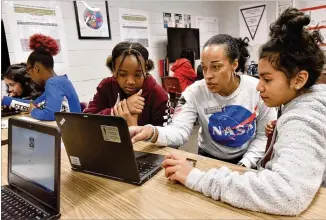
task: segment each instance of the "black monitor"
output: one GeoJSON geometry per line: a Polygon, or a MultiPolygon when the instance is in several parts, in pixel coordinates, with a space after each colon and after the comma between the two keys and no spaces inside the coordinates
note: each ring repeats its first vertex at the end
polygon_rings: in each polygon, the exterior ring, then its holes
{"type": "Polygon", "coordinates": [[[1,45],[1,75],[10,65],[10,61],[8,49],[6,37],[4,26],[3,20],[1,18],[1,40],[2,38],[1,45]]]}
{"type": "Polygon", "coordinates": [[[175,62],[179,57],[182,50],[188,48],[193,49],[195,52],[195,59],[200,59],[200,46],[199,29],[193,28],[169,28],[171,27],[167,28],[167,36],[168,42],[167,51],[168,57],[170,62],[175,62]]]}

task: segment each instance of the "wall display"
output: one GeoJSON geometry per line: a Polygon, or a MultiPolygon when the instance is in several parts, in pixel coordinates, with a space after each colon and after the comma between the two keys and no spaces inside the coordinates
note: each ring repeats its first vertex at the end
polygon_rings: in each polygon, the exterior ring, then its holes
{"type": "Polygon", "coordinates": [[[108,5],[107,1],[99,2],[91,2],[87,3],[84,1],[74,1],[74,7],[75,11],[77,28],[78,32],[79,39],[111,39],[110,21],[109,20],[108,5]]]}

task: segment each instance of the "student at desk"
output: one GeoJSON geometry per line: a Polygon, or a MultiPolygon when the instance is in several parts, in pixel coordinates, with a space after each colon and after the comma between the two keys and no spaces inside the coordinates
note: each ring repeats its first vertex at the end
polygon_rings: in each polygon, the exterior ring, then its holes
{"type": "MultiPolygon", "coordinates": [[[[5,82],[7,87],[7,92],[8,96],[15,98],[25,99],[26,100],[30,100],[30,99],[34,100],[40,96],[43,93],[44,89],[34,83],[26,72],[26,63],[20,63],[18,64],[14,64],[8,67],[6,71],[2,74],[2,78],[5,82]]],[[[6,106],[2,103],[1,113],[5,112],[5,113],[14,111],[16,112],[20,112],[15,109],[9,106],[6,106]]]]}
{"type": "Polygon", "coordinates": [[[320,186],[326,184],[326,84],[314,85],[321,73],[324,63],[324,56],[318,45],[321,41],[320,33],[316,31],[309,33],[306,27],[310,22],[310,18],[302,12],[292,7],[283,12],[274,24],[270,28],[271,39],[261,47],[258,66],[258,70],[260,79],[257,89],[267,106],[276,107],[283,105],[282,114],[277,121],[276,128],[274,130],[272,143],[266,151],[265,155],[259,163],[259,172],[248,171],[243,174],[232,171],[225,167],[204,172],[190,166],[185,159],[177,155],[168,155],[162,165],[165,169],[165,174],[169,179],[180,182],[190,189],[200,192],[216,200],[220,200],[237,207],[254,211],[282,215],[297,215],[307,209],[317,192],[320,186]]]}
{"type": "Polygon", "coordinates": [[[39,120],[53,121],[55,118],[54,113],[60,111],[81,112],[79,100],[75,90],[72,84],[68,79],[66,75],[62,76],[57,76],[53,69],[54,63],[53,56],[57,54],[59,50],[59,48],[55,40],[47,36],[36,34],[30,37],[30,48],[34,51],[28,56],[26,71],[34,82],[45,89],[44,93],[38,98],[35,101],[19,99],[7,96],[4,96],[2,100],[2,105],[10,106],[23,111],[29,111],[32,117],[39,120]]]}
{"type": "Polygon", "coordinates": [[[112,52],[112,56],[109,56],[106,64],[113,74],[113,77],[108,77],[101,81],[97,88],[97,92],[92,100],[84,111],[84,113],[88,113],[120,116],[126,119],[129,126],[134,125],[144,125],[149,123],[156,125],[163,125],[165,120],[164,117],[166,114],[168,97],[166,92],[155,80],[148,72],[153,69],[154,65],[153,61],[149,58],[149,54],[146,48],[139,43],[121,42],[115,46],[112,52]]]}
{"type": "Polygon", "coordinates": [[[193,84],[196,78],[196,74],[194,69],[195,57],[195,53],[193,49],[183,49],[180,55],[180,58],[176,60],[171,69],[174,73],[173,76],[179,79],[181,89],[182,93],[189,85],[193,84]]]}
{"type": "Polygon", "coordinates": [[[20,64],[16,64],[10,65],[4,73],[2,73],[2,77],[6,84],[7,88],[7,94],[11,97],[25,99],[32,99],[34,100],[40,96],[44,91],[44,89],[43,89],[32,81],[30,77],[26,72],[26,63],[18,63],[20,64]]]}
{"type": "Polygon", "coordinates": [[[276,119],[276,110],[266,107],[257,90],[258,79],[245,75],[238,75],[235,73],[239,71],[243,72],[249,53],[247,49],[248,42],[241,39],[237,39],[225,34],[221,34],[215,36],[208,40],[204,46],[201,56],[201,64],[203,69],[205,80],[197,81],[191,85],[183,92],[176,110],[171,124],[165,127],[156,127],[152,126],[136,127],[130,128],[132,135],[139,134],[134,137],[132,141],[149,140],[158,145],[178,147],[184,144],[188,139],[191,133],[194,123],[198,117],[201,126],[199,130],[198,145],[199,147],[198,154],[251,168],[256,166],[257,161],[263,156],[267,139],[264,133],[264,127],[268,121],[276,119]]]}

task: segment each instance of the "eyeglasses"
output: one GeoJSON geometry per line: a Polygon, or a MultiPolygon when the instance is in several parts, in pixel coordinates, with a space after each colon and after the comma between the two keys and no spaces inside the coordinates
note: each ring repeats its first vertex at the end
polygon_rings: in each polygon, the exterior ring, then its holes
{"type": "Polygon", "coordinates": [[[31,73],[29,73],[30,69],[31,69],[35,66],[31,66],[31,67],[26,68],[26,73],[29,74],[31,73]]]}

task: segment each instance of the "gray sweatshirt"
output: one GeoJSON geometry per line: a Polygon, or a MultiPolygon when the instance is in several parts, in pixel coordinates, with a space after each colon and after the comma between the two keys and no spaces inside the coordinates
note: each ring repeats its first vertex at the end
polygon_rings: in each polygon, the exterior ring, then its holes
{"type": "Polygon", "coordinates": [[[218,169],[212,169],[207,172],[202,172],[197,169],[193,169],[187,177],[185,186],[193,190],[198,191],[216,200],[220,200],[236,207],[242,208],[254,211],[283,215],[297,215],[304,211],[310,204],[320,186],[326,182],[326,85],[316,85],[311,88],[311,92],[297,97],[285,106],[282,115],[277,122],[277,129],[278,133],[276,141],[274,145],[274,152],[271,159],[266,165],[266,169],[260,168],[258,172],[253,172],[249,171],[243,174],[237,172],[233,172],[225,167],[218,169]]]}
{"type": "Polygon", "coordinates": [[[276,109],[266,107],[259,94],[256,88],[258,81],[257,79],[246,75],[241,75],[240,84],[234,93],[226,97],[209,92],[204,80],[198,81],[188,87],[182,94],[181,104],[177,108],[171,124],[165,127],[158,127],[159,135],[156,144],[167,146],[182,146],[188,139],[197,116],[201,125],[198,136],[198,146],[211,155],[223,159],[232,159],[242,157],[240,161],[248,167],[255,167],[257,162],[264,154],[267,140],[264,129],[266,124],[270,121],[276,119],[276,109]]]}

